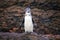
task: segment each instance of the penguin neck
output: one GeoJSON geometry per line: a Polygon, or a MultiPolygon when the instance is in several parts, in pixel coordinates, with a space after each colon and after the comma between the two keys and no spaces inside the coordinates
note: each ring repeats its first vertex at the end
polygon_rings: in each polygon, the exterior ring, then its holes
{"type": "Polygon", "coordinates": [[[31,13],[26,12],[25,15],[27,16],[31,16],[31,13]]]}

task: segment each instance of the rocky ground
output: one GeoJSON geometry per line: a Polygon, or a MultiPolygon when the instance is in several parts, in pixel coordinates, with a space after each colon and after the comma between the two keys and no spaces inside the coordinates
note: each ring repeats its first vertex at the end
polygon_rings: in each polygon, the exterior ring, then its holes
{"type": "Polygon", "coordinates": [[[39,35],[35,33],[10,33],[6,32],[4,33],[0,32],[0,40],[55,40],[59,40],[59,38],[60,36],[56,35],[48,34],[50,35],[40,35],[42,34],[39,35]],[[58,38],[58,39],[57,39],[57,38],[58,38]]]}

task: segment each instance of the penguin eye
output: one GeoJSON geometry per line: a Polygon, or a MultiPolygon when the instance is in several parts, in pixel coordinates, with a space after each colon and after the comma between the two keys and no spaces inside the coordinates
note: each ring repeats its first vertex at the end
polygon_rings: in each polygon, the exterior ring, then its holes
{"type": "Polygon", "coordinates": [[[30,12],[29,10],[28,13],[30,12]]]}

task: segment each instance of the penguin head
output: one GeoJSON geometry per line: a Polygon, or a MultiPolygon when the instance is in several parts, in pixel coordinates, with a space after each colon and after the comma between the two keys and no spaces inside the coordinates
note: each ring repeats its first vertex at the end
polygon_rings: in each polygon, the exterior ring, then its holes
{"type": "Polygon", "coordinates": [[[31,15],[31,10],[28,6],[25,10],[25,15],[28,15],[26,16],[31,15]]]}

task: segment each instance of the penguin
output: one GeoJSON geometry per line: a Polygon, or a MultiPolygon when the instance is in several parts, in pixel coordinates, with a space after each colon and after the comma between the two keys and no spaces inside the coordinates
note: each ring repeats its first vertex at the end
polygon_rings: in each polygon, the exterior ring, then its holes
{"type": "Polygon", "coordinates": [[[24,22],[24,28],[25,32],[29,32],[27,33],[32,32],[33,32],[33,23],[32,19],[31,10],[28,6],[25,10],[24,22]]]}

